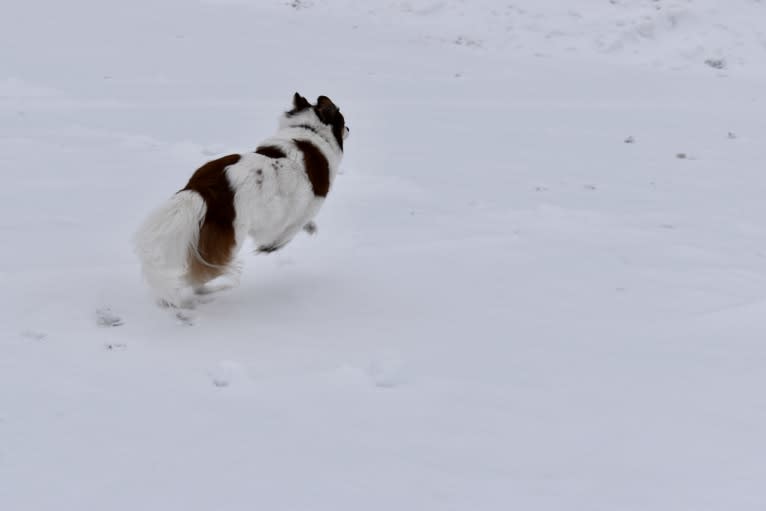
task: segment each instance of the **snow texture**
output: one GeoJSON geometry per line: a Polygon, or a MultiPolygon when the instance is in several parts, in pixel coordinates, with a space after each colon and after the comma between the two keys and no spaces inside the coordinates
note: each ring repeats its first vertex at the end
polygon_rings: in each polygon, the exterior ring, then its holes
{"type": "Polygon", "coordinates": [[[0,510],[96,510],[442,511],[449,510],[753,511],[766,509],[766,176],[766,3],[758,0],[513,0],[428,0],[361,2],[349,0],[52,1],[8,3],[0,19],[0,284],[0,510]],[[252,150],[273,131],[296,90],[311,98],[325,93],[339,104],[351,129],[342,169],[317,220],[317,235],[302,233],[278,254],[244,254],[240,286],[201,298],[194,311],[158,309],[146,289],[129,242],[142,218],[183,185],[198,165],[226,153],[252,150]]]}

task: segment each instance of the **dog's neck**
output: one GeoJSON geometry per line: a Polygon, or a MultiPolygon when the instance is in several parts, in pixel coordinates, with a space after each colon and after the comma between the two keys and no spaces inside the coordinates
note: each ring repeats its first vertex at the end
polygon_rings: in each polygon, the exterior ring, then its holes
{"type": "Polygon", "coordinates": [[[338,142],[334,140],[334,137],[328,137],[327,134],[322,132],[322,131],[311,125],[306,123],[301,123],[299,124],[291,125],[290,128],[307,130],[312,132],[318,136],[323,140],[331,147],[336,147],[338,142]]]}
{"type": "Polygon", "coordinates": [[[320,136],[322,136],[321,135],[316,128],[310,125],[306,124],[300,124],[292,127],[296,128],[305,129],[311,131],[320,136]]]}

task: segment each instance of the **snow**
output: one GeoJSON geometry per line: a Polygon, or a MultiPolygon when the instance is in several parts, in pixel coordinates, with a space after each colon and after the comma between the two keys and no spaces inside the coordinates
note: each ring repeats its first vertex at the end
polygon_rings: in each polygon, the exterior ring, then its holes
{"type": "Polygon", "coordinates": [[[239,0],[102,2],[16,2],[0,20],[0,284],[0,510],[111,510],[354,510],[760,510],[766,506],[766,418],[764,324],[766,305],[765,143],[766,4],[758,0],[464,1],[239,0]],[[146,213],[182,185],[196,166],[227,152],[251,150],[272,131],[295,90],[311,97],[326,93],[341,106],[351,130],[341,174],[318,218],[317,236],[301,235],[279,254],[243,255],[242,285],[179,317],[153,306],[129,246],[130,236],[146,213]]]}

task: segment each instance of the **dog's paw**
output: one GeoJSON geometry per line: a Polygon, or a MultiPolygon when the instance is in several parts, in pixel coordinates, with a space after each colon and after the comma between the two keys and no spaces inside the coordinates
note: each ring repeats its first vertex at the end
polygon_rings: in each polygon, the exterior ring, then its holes
{"type": "Polygon", "coordinates": [[[262,246],[257,247],[256,252],[258,254],[266,254],[274,252],[280,249],[282,247],[278,245],[264,245],[262,246]]]}
{"type": "Polygon", "coordinates": [[[290,240],[279,241],[272,244],[258,246],[255,253],[270,253],[275,252],[283,248],[290,240]]]}
{"type": "Polygon", "coordinates": [[[163,298],[157,298],[155,301],[156,305],[160,308],[165,309],[170,309],[175,308],[175,304],[170,300],[163,298]]]}
{"type": "Polygon", "coordinates": [[[235,282],[222,282],[214,284],[210,284],[210,283],[200,286],[194,288],[195,298],[198,302],[205,303],[212,300],[212,298],[205,298],[215,294],[235,288],[239,282],[238,280],[235,282]]]}
{"type": "Polygon", "coordinates": [[[303,230],[310,235],[315,235],[317,232],[318,228],[315,222],[311,221],[310,221],[303,226],[303,230]]]}
{"type": "Polygon", "coordinates": [[[162,309],[177,310],[193,310],[196,306],[198,302],[194,297],[177,297],[173,299],[165,298],[157,298],[155,304],[162,309]]]}

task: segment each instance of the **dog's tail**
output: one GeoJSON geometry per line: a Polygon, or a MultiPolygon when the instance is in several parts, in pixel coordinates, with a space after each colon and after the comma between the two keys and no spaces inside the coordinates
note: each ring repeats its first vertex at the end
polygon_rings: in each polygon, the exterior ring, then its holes
{"type": "Polygon", "coordinates": [[[133,240],[135,251],[141,263],[143,276],[158,299],[166,303],[177,305],[181,299],[181,290],[188,286],[187,277],[189,269],[189,254],[196,252],[199,239],[200,227],[205,217],[207,208],[204,199],[196,191],[184,190],[177,193],[148,216],[135,234],[133,240]]]}

